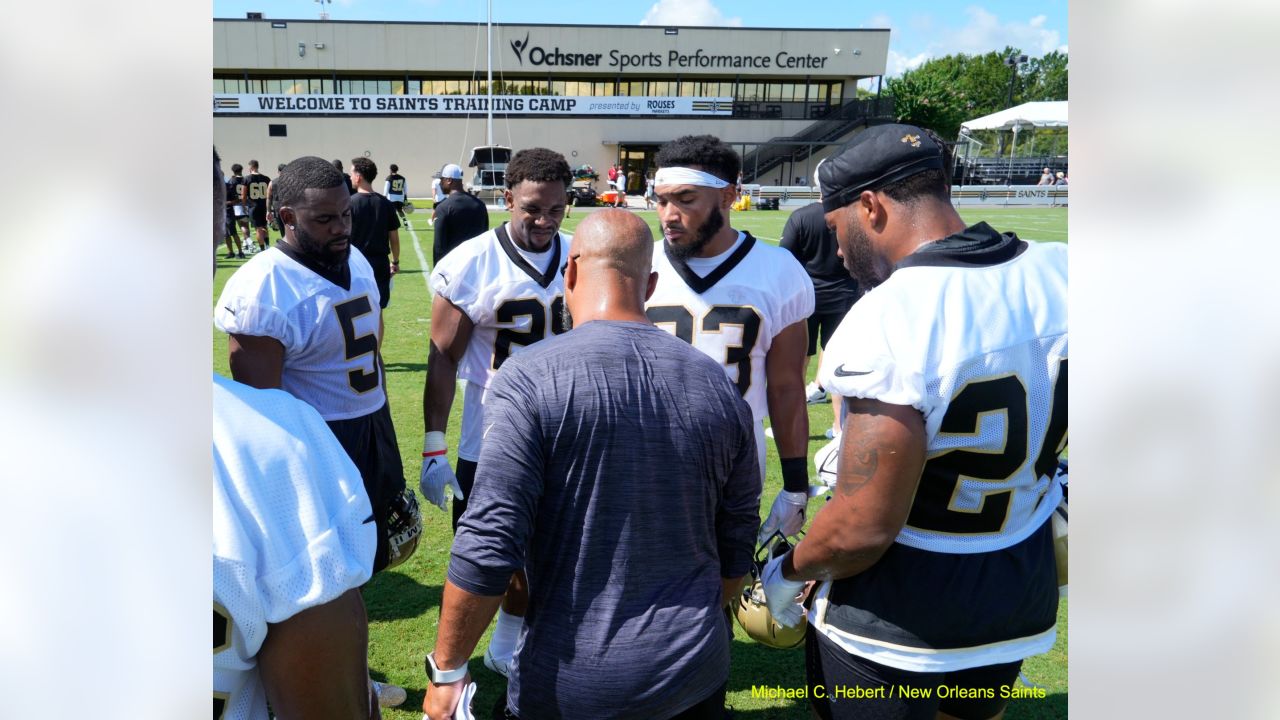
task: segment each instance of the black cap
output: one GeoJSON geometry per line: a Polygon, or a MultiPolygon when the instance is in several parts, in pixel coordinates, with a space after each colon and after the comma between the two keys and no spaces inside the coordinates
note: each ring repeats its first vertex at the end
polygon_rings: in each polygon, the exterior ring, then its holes
{"type": "Polygon", "coordinates": [[[871,127],[858,134],[843,151],[823,162],[818,172],[824,212],[829,212],[849,204],[865,190],[875,190],[927,170],[943,168],[943,149],[918,127],[904,124],[885,124],[871,127]]]}

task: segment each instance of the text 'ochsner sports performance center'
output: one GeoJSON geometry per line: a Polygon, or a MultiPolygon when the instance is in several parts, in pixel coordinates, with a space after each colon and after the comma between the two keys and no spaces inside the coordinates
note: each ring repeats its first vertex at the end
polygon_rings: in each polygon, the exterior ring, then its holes
{"type": "MultiPolygon", "coordinates": [[[[589,164],[603,177],[606,167],[621,160],[629,178],[628,192],[639,194],[659,145],[680,135],[710,133],[734,145],[743,154],[745,183],[809,185],[815,163],[868,124],[893,116],[889,98],[855,99],[856,81],[885,73],[889,30],[773,29],[494,24],[492,30],[493,144],[515,148],[545,146],[563,153],[574,168],[589,164]]],[[[384,177],[391,162],[409,179],[411,197],[429,196],[430,176],[448,162],[467,167],[474,147],[487,145],[488,83],[486,26],[473,24],[280,20],[254,17],[214,21],[214,141],[223,157],[239,163],[255,158],[268,173],[278,164],[308,153],[345,162],[364,154],[374,159],[384,177]]],[[[470,169],[467,183],[478,180],[470,169]]]]}

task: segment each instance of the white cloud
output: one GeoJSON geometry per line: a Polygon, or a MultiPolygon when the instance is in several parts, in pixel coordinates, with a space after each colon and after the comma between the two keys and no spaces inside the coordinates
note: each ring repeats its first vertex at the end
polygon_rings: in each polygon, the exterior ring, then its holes
{"type": "Polygon", "coordinates": [[[743,22],[741,17],[728,17],[710,0],[657,0],[641,21],[640,25],[695,26],[718,26],[741,27],[743,22]]]}
{"type": "MultiPolygon", "coordinates": [[[[1067,53],[1067,44],[1061,42],[1061,32],[1047,27],[1047,17],[1041,14],[1024,21],[1001,21],[998,16],[977,5],[966,8],[967,21],[961,28],[948,27],[937,22],[934,16],[918,15],[911,18],[911,26],[917,35],[922,28],[928,28],[931,40],[919,53],[901,52],[895,48],[902,48],[897,34],[891,35],[891,45],[886,64],[886,77],[895,77],[910,69],[914,69],[929,59],[957,53],[978,54],[1002,50],[1007,46],[1017,47],[1032,57],[1038,57],[1053,51],[1067,53]]],[[[889,19],[884,15],[876,15],[872,20],[889,19]]]]}
{"type": "Polygon", "coordinates": [[[942,55],[953,53],[981,54],[995,50],[1001,50],[1006,46],[1013,46],[1032,56],[1041,56],[1056,49],[1061,45],[1060,34],[1057,30],[1046,28],[1047,16],[1037,15],[1025,21],[1013,21],[1003,22],[994,14],[979,6],[969,6],[965,11],[969,21],[959,29],[944,28],[940,39],[931,44],[930,48],[942,55]]]}

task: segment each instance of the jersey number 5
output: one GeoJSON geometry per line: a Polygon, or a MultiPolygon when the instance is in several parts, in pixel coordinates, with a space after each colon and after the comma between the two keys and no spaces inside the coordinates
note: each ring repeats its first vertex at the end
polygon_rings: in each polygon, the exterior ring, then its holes
{"type": "MultiPolygon", "coordinates": [[[[736,385],[741,395],[746,396],[752,382],[752,368],[751,353],[757,341],[762,321],[759,312],[754,308],[748,306],[714,305],[703,316],[698,334],[721,333],[726,325],[741,327],[741,340],[739,344],[726,346],[724,362],[726,366],[737,365],[736,385]]],[[[656,325],[674,325],[676,337],[696,347],[693,315],[687,307],[675,305],[650,306],[646,311],[648,318],[656,325]]]]}
{"type": "MultiPolygon", "coordinates": [[[[1027,393],[1024,383],[1016,374],[967,383],[948,405],[938,434],[977,435],[983,414],[1003,414],[1005,428],[1004,447],[1000,452],[952,450],[931,459],[925,464],[907,525],[918,529],[949,534],[989,534],[1001,532],[1007,521],[1014,489],[984,491],[979,510],[959,510],[952,506],[963,478],[996,483],[1005,481],[1025,466],[1030,452],[1027,393]]],[[[1053,477],[1060,454],[1065,447],[1068,427],[1067,405],[1068,362],[1065,358],[1059,361],[1058,375],[1053,388],[1050,415],[1034,470],[1037,477],[1053,477]]]]}
{"type": "Polygon", "coordinates": [[[492,363],[493,370],[498,370],[511,354],[512,345],[527,346],[546,338],[548,324],[552,334],[561,334],[565,332],[563,317],[563,297],[556,295],[548,308],[535,298],[527,298],[508,300],[498,307],[495,314],[496,321],[502,323],[514,323],[517,318],[527,316],[530,320],[528,328],[523,330],[511,327],[499,329],[496,334],[492,363]]]}
{"type": "Polygon", "coordinates": [[[358,393],[363,394],[377,388],[379,383],[376,358],[377,342],[375,334],[371,333],[357,336],[354,324],[355,319],[371,313],[373,308],[366,294],[334,306],[334,310],[342,330],[345,343],[345,358],[348,362],[364,355],[374,355],[373,372],[368,372],[362,369],[349,370],[347,374],[349,386],[358,393]]]}

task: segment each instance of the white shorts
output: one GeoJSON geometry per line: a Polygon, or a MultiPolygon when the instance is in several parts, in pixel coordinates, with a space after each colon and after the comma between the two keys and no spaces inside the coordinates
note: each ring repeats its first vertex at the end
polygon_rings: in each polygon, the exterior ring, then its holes
{"type": "Polygon", "coordinates": [[[245,207],[241,205],[233,205],[234,211],[234,215],[237,217],[249,217],[245,207]]]}

